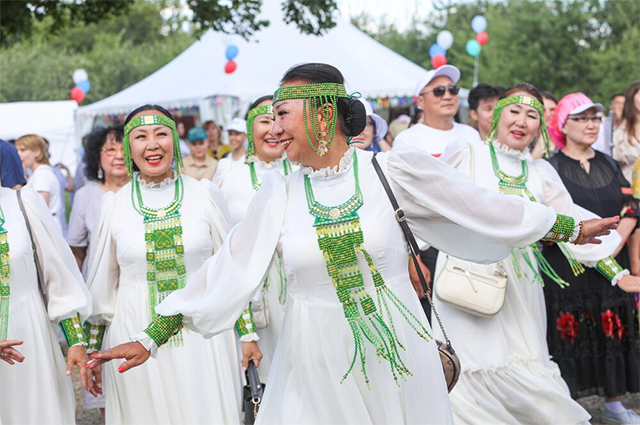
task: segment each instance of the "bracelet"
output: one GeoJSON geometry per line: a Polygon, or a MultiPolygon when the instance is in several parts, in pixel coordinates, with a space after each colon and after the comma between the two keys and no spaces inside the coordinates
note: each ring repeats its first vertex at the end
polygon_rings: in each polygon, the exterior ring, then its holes
{"type": "Polygon", "coordinates": [[[541,240],[545,243],[545,241],[558,243],[567,242],[570,240],[574,232],[575,226],[575,221],[572,217],[563,215],[561,214],[557,214],[556,219],[552,227],[549,231],[541,240]]]}
{"type": "Polygon", "coordinates": [[[582,220],[579,223],[579,231],[578,235],[574,241],[573,240],[573,244],[578,245],[583,241],[584,237],[584,224],[582,220]]]}
{"type": "Polygon", "coordinates": [[[76,345],[81,345],[86,346],[87,344],[82,326],[80,322],[79,314],[78,316],[66,319],[60,321],[59,325],[62,331],[68,346],[69,347],[76,345]]]}
{"type": "Polygon", "coordinates": [[[106,325],[95,325],[89,322],[85,322],[84,330],[85,338],[88,342],[87,353],[99,352],[101,348],[104,335],[106,329],[106,325]]]}
{"type": "MultiPolygon", "coordinates": [[[[606,278],[609,282],[613,282],[617,276],[619,281],[618,274],[625,271],[613,257],[609,256],[599,261],[596,265],[596,270],[606,278]]],[[[617,283],[617,279],[615,282],[617,283]]]]}

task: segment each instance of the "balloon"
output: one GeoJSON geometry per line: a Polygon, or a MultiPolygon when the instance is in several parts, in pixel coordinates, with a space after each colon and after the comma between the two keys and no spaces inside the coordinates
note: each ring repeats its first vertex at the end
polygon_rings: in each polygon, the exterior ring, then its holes
{"type": "Polygon", "coordinates": [[[88,80],[88,76],[87,72],[83,69],[76,69],[73,74],[73,80],[75,84],[88,80]]]}
{"type": "Polygon", "coordinates": [[[226,64],[224,69],[227,74],[231,74],[232,73],[236,70],[237,66],[237,65],[233,60],[229,60],[226,64]]]}
{"type": "Polygon", "coordinates": [[[440,46],[435,43],[430,47],[429,51],[429,55],[432,59],[437,55],[446,55],[446,51],[440,46]]]}
{"type": "Polygon", "coordinates": [[[447,50],[452,46],[454,40],[453,35],[450,31],[446,30],[444,30],[439,33],[437,37],[437,43],[440,47],[446,51],[447,50]]]}
{"type": "Polygon", "coordinates": [[[440,54],[437,54],[432,58],[431,63],[434,69],[436,69],[442,66],[447,64],[447,60],[445,56],[440,54]]]}
{"type": "Polygon", "coordinates": [[[227,59],[230,61],[234,59],[238,54],[239,51],[237,46],[233,45],[229,45],[226,49],[226,50],[225,54],[227,59]]]}
{"type": "Polygon", "coordinates": [[[78,83],[77,82],[77,87],[79,87],[86,95],[90,90],[91,86],[89,81],[87,80],[85,80],[78,83]]]}
{"type": "Polygon", "coordinates": [[[479,55],[481,51],[481,46],[478,42],[477,40],[469,40],[466,44],[466,50],[469,55],[473,57],[475,57],[479,55]]]}
{"type": "Polygon", "coordinates": [[[485,18],[481,15],[477,15],[472,19],[471,24],[472,28],[476,33],[480,33],[486,30],[487,26],[487,22],[485,18]]]}
{"type": "Polygon", "coordinates": [[[481,32],[476,35],[476,41],[482,46],[483,46],[488,42],[489,38],[488,33],[486,32],[481,32]]]}
{"type": "Polygon", "coordinates": [[[84,99],[85,98],[85,94],[80,87],[76,86],[71,90],[70,95],[71,99],[76,101],[77,103],[81,103],[84,99]]]}

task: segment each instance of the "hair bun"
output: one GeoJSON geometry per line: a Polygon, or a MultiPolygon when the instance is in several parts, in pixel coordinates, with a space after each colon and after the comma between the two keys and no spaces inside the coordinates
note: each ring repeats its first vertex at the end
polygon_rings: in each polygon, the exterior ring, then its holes
{"type": "Polygon", "coordinates": [[[349,137],[354,137],[358,135],[365,129],[366,123],[366,112],[364,104],[360,100],[356,98],[349,98],[348,101],[348,107],[345,122],[345,124],[349,134],[346,135],[349,137]]]}

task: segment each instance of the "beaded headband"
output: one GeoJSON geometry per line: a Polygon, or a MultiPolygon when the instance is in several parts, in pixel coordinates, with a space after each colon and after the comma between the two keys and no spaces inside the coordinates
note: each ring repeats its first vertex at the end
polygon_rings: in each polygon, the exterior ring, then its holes
{"type": "Polygon", "coordinates": [[[133,172],[133,168],[131,156],[131,152],[129,139],[129,135],[132,130],[138,127],[148,125],[162,125],[170,128],[172,132],[174,160],[176,165],[176,170],[178,174],[183,165],[179,142],[179,136],[177,132],[175,121],[170,118],[163,115],[144,115],[132,119],[131,121],[124,126],[124,132],[123,145],[125,165],[128,174],[131,179],[133,172]]]}
{"type": "Polygon", "coordinates": [[[247,138],[248,140],[247,157],[253,156],[255,153],[255,145],[253,135],[253,127],[254,121],[257,116],[264,115],[268,114],[273,116],[273,105],[264,105],[262,106],[258,106],[253,108],[248,112],[246,124],[247,126],[247,138]]]}
{"type": "Polygon", "coordinates": [[[497,137],[498,125],[502,111],[506,106],[514,104],[521,104],[533,107],[539,112],[541,138],[542,137],[544,141],[545,151],[545,156],[549,157],[550,138],[544,118],[544,105],[538,100],[535,97],[522,95],[517,95],[515,96],[510,96],[499,100],[492,114],[491,126],[485,140],[490,140],[497,137]]]}
{"type": "Polygon", "coordinates": [[[274,106],[276,102],[291,99],[303,99],[303,115],[306,134],[308,142],[314,151],[322,157],[328,152],[334,138],[337,119],[337,97],[350,98],[345,89],[344,84],[332,83],[315,83],[310,84],[280,87],[274,94],[273,101],[274,106]],[[329,103],[333,106],[333,112],[329,129],[328,139],[326,139],[328,132],[319,130],[318,119],[317,114],[313,112],[322,107],[322,116],[329,116],[329,103]],[[309,126],[307,120],[307,104],[309,101],[309,105],[311,130],[319,144],[317,149],[311,140],[309,126]]]}

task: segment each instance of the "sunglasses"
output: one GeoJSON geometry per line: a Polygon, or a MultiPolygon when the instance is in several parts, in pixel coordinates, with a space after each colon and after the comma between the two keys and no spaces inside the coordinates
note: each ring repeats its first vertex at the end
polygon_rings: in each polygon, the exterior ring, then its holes
{"type": "Polygon", "coordinates": [[[433,95],[438,98],[444,96],[445,92],[448,90],[450,94],[454,96],[458,94],[460,89],[460,87],[456,85],[451,85],[447,86],[439,85],[441,86],[437,86],[431,90],[426,91],[419,94],[421,96],[425,95],[433,91],[433,95]]]}

